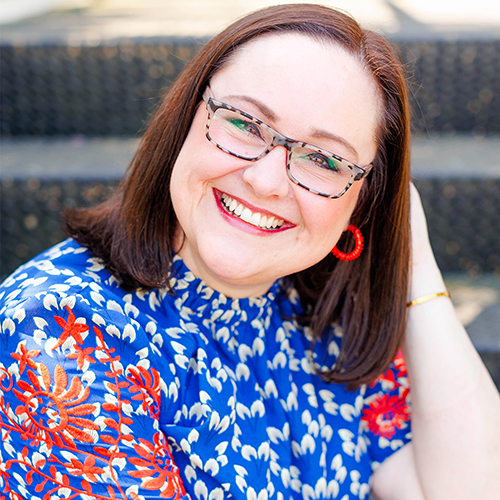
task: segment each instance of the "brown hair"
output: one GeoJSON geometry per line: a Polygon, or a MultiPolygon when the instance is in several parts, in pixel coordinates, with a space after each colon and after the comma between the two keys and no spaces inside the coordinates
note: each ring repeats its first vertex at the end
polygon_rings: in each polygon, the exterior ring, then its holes
{"type": "MultiPolygon", "coordinates": [[[[237,49],[250,40],[267,33],[286,32],[302,33],[317,40],[335,42],[359,60],[372,75],[378,87],[382,103],[382,109],[377,139],[378,147],[373,170],[365,182],[351,221],[363,231],[366,249],[355,262],[341,262],[330,255],[314,266],[289,277],[298,290],[306,312],[303,319],[315,339],[324,336],[335,320],[343,325],[343,335],[340,352],[335,366],[323,376],[328,380],[354,388],[375,378],[389,365],[400,344],[405,330],[409,256],[409,109],[403,69],[388,41],[376,33],[362,29],[352,18],[338,11],[318,5],[296,4],[270,7],[250,14],[235,22],[206,44],[185,68],[163,97],[119,189],[110,200],[93,209],[68,211],[65,216],[68,233],[102,259],[111,273],[118,278],[125,289],[143,288],[148,289],[166,286],[173,254],[177,222],[169,190],[172,169],[186,137],[203,92],[211,77],[227,62],[237,49]]],[[[345,249],[343,238],[337,246],[345,249]]]]}

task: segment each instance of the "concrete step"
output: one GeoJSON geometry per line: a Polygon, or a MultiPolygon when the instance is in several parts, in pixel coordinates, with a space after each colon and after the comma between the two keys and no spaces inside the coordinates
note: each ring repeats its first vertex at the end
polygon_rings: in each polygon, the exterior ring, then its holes
{"type": "MultiPolygon", "coordinates": [[[[0,137],[0,146],[2,151],[0,179],[28,179],[34,177],[46,179],[65,179],[69,178],[86,179],[108,179],[119,178],[124,173],[136,150],[140,140],[135,138],[105,136],[93,137],[77,134],[70,136],[55,137],[39,136],[0,137]]],[[[480,180],[500,178],[500,136],[487,136],[455,133],[443,135],[414,135],[412,143],[412,173],[414,178],[421,181],[435,179],[473,179],[480,180]]]]}
{"type": "Polygon", "coordinates": [[[500,391],[500,275],[490,274],[485,274],[475,277],[465,273],[450,273],[445,275],[445,281],[460,320],[465,327],[471,339],[482,358],[497,386],[500,391]]]}

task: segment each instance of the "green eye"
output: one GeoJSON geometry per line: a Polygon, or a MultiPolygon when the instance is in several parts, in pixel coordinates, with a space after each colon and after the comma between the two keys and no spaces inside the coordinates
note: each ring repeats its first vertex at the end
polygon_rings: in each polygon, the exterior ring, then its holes
{"type": "Polygon", "coordinates": [[[233,118],[228,120],[231,124],[240,130],[247,133],[252,135],[259,136],[261,135],[258,127],[254,123],[237,118],[233,118]]]}
{"type": "Polygon", "coordinates": [[[312,153],[303,158],[306,159],[310,162],[319,167],[334,171],[338,171],[339,169],[335,160],[331,157],[327,157],[319,153],[312,153]]]}
{"type": "Polygon", "coordinates": [[[233,119],[229,119],[228,121],[237,128],[241,130],[246,130],[246,126],[244,121],[240,119],[234,118],[233,119]]]}

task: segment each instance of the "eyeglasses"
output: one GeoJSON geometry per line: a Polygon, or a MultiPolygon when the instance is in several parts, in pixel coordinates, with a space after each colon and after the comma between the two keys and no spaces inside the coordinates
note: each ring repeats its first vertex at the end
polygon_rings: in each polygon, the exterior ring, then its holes
{"type": "Polygon", "coordinates": [[[372,167],[372,163],[362,168],[332,153],[328,152],[309,144],[291,139],[279,133],[258,119],[234,107],[214,99],[209,94],[208,86],[203,97],[207,107],[208,115],[206,127],[206,138],[223,151],[238,158],[250,161],[256,161],[264,157],[276,146],[283,146],[287,151],[287,175],[292,182],[313,193],[328,198],[338,198],[345,194],[354,182],[366,178],[372,167]]]}

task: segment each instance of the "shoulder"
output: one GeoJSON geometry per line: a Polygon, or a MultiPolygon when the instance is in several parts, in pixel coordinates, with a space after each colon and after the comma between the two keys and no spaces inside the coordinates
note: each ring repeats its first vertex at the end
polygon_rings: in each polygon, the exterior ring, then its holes
{"type": "Polygon", "coordinates": [[[92,332],[86,343],[92,339],[99,340],[99,330],[108,340],[117,336],[123,339],[128,335],[130,340],[136,340],[136,332],[142,332],[144,337],[130,343],[130,348],[138,350],[149,343],[148,324],[152,321],[147,313],[153,313],[147,299],[139,301],[140,292],[135,292],[136,302],[147,302],[147,312],[141,315],[139,308],[132,304],[131,295],[120,288],[115,278],[108,272],[100,261],[92,257],[89,251],[72,240],[67,240],[36,257],[21,267],[0,285],[0,330],[6,352],[24,352],[20,344],[26,345],[33,341],[46,352],[52,352],[60,347],[64,351],[82,346],[85,338],[92,332]]]}
{"type": "Polygon", "coordinates": [[[81,246],[72,239],[68,239],[42,253],[25,264],[21,266],[0,285],[0,305],[3,306],[10,303],[45,293],[54,293],[65,295],[77,293],[94,284],[104,284],[108,289],[117,288],[116,281],[106,270],[103,264],[97,259],[93,258],[87,249],[81,246]]]}
{"type": "MultiPolygon", "coordinates": [[[[177,345],[179,315],[174,307],[168,308],[165,302],[172,302],[166,291],[160,290],[127,292],[120,287],[118,281],[108,272],[100,261],[92,256],[86,248],[69,239],[41,254],[21,267],[0,285],[0,340],[3,344],[4,353],[0,353],[0,364],[10,360],[11,354],[27,351],[29,344],[52,357],[54,353],[65,356],[68,351],[72,355],[85,348],[101,350],[103,341],[112,349],[120,350],[122,359],[139,359],[145,366],[152,362],[161,363],[160,348],[168,348],[168,354],[175,357],[177,345]],[[164,342],[165,334],[168,339],[172,338],[172,342],[164,342]]],[[[195,344],[185,339],[188,345],[195,344]]]]}
{"type": "Polygon", "coordinates": [[[92,257],[88,250],[70,238],[44,252],[19,268],[0,285],[0,316],[2,320],[3,331],[10,329],[12,334],[17,325],[31,323],[33,319],[37,327],[42,324],[68,310],[84,313],[86,309],[89,315],[95,310],[92,298],[98,303],[123,295],[115,280],[98,260],[92,257]]]}
{"type": "Polygon", "coordinates": [[[117,279],[109,273],[102,262],[91,254],[87,248],[83,247],[73,240],[68,239],[44,252],[20,267],[0,285],[0,316],[11,317],[14,311],[23,308],[27,311],[37,311],[43,315],[49,314],[55,309],[73,308],[88,309],[94,312],[108,309],[128,316],[127,309],[134,309],[132,302],[140,304],[145,303],[149,306],[145,312],[153,314],[164,293],[158,291],[146,292],[139,290],[129,293],[122,289],[117,279]]]}

